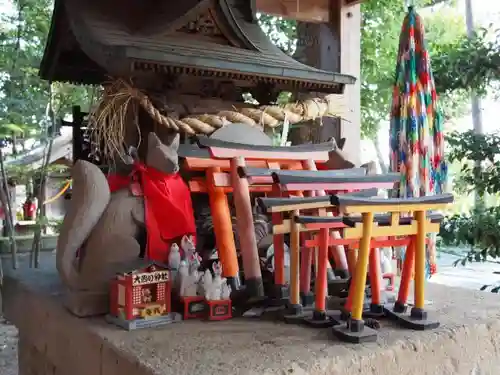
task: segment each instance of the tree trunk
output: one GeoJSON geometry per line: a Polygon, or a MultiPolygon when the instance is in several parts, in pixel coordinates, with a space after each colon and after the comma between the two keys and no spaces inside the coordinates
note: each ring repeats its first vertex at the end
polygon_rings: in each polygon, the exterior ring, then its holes
{"type": "Polygon", "coordinates": [[[17,148],[17,137],[15,133],[16,132],[12,132],[12,154],[13,156],[17,156],[18,153],[17,148]]]}
{"type": "Polygon", "coordinates": [[[380,148],[379,140],[378,135],[373,141],[373,143],[377,156],[378,161],[381,169],[381,173],[384,174],[388,173],[388,167],[385,162],[383,155],[380,148]]]}
{"type": "Polygon", "coordinates": [[[46,218],[45,217],[43,204],[45,199],[45,195],[47,176],[47,170],[52,150],[53,142],[52,136],[48,144],[47,149],[46,156],[40,172],[40,179],[37,199],[38,203],[35,217],[38,222],[35,232],[32,247],[31,258],[30,262],[33,268],[38,268],[39,264],[40,252],[41,248],[42,232],[44,231],[46,218]]]}
{"type": "Polygon", "coordinates": [[[15,237],[13,220],[13,216],[10,193],[8,185],[8,181],[7,176],[4,165],[4,158],[2,149],[0,146],[0,166],[1,180],[2,180],[0,188],[0,200],[4,208],[5,221],[7,228],[7,235],[9,239],[13,268],[16,269],[18,265],[17,260],[17,245],[15,237]]]}
{"type": "Polygon", "coordinates": [[[32,247],[30,263],[32,267],[37,268],[39,267],[39,263],[41,244],[42,236],[46,223],[46,219],[44,212],[43,204],[45,199],[45,195],[47,175],[47,170],[50,163],[54,136],[57,134],[56,129],[56,125],[52,103],[53,98],[52,93],[52,85],[49,81],[49,95],[48,112],[50,120],[51,128],[50,134],[48,134],[49,140],[40,173],[40,180],[38,194],[38,203],[36,213],[36,219],[38,222],[34,235],[32,247]]]}

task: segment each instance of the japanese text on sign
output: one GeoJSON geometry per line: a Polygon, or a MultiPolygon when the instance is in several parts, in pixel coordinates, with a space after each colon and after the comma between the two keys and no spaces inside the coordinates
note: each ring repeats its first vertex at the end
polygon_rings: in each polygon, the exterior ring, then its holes
{"type": "Polygon", "coordinates": [[[133,276],[133,286],[137,286],[139,285],[156,283],[169,281],[169,273],[168,269],[163,271],[159,271],[148,273],[141,273],[134,275],[133,276]]]}

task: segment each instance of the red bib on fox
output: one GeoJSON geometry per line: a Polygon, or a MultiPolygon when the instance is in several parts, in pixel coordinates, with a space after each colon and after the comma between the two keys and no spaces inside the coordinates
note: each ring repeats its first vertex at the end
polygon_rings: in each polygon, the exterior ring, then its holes
{"type": "Polygon", "coordinates": [[[111,192],[124,188],[133,187],[134,195],[138,193],[137,186],[141,188],[144,199],[145,220],[147,235],[146,256],[149,260],[167,263],[171,244],[176,240],[185,235],[195,235],[196,231],[190,192],[187,186],[178,173],[172,174],[166,174],[140,163],[135,163],[133,172],[129,176],[109,175],[108,180],[111,192]]]}

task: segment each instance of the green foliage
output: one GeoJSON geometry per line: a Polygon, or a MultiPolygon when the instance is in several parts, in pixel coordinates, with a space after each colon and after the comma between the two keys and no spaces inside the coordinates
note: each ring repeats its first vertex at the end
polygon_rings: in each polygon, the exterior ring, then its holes
{"type": "Polygon", "coordinates": [[[62,219],[55,219],[51,220],[48,220],[47,224],[54,232],[59,233],[62,225],[63,221],[62,219]]]}
{"type": "Polygon", "coordinates": [[[443,245],[466,246],[470,249],[466,256],[461,260],[462,264],[472,261],[485,261],[488,257],[495,258],[500,257],[500,207],[497,203],[492,207],[488,206],[488,198],[497,196],[500,191],[500,136],[496,134],[478,135],[471,131],[462,133],[452,132],[447,138],[450,149],[448,156],[450,161],[461,163],[461,169],[455,181],[455,190],[460,196],[475,191],[482,200],[478,206],[472,212],[456,214],[446,219],[440,233],[443,245]]]}
{"type": "Polygon", "coordinates": [[[258,14],[258,21],[263,31],[267,34],[271,41],[283,51],[291,56],[295,52],[297,39],[297,22],[294,20],[290,20],[265,14],[258,14]]]}
{"type": "MultiPolygon", "coordinates": [[[[0,137],[5,138],[14,132],[23,138],[46,136],[46,129],[48,125],[47,115],[49,95],[49,84],[38,77],[38,68],[43,56],[44,48],[49,31],[52,12],[53,0],[13,0],[14,14],[0,14],[0,23],[3,27],[0,37],[0,137]]],[[[57,117],[62,116],[70,112],[71,105],[88,102],[89,90],[71,85],[58,83],[54,85],[53,106],[57,117]]]]}
{"type": "MultiPolygon", "coordinates": [[[[12,132],[7,125],[14,123],[26,138],[41,132],[46,116],[49,85],[38,77],[38,67],[43,55],[43,50],[49,30],[52,5],[53,0],[13,0],[15,11],[13,15],[3,15],[1,20],[0,47],[0,138],[12,132]]],[[[465,91],[471,89],[483,89],[498,78],[499,59],[497,42],[486,42],[484,32],[479,33],[472,41],[466,40],[463,19],[453,16],[443,16],[438,12],[425,17],[425,22],[438,91],[443,94],[444,107],[451,110],[450,115],[456,114],[464,102],[465,91]]],[[[372,137],[376,132],[380,123],[388,118],[400,28],[406,11],[401,0],[367,0],[362,5],[362,36],[361,40],[362,60],[361,86],[362,116],[362,132],[367,137],[372,137]]],[[[274,43],[291,56],[296,49],[297,25],[295,21],[260,14],[259,22],[274,43]]],[[[91,89],[57,83],[53,88],[56,117],[69,113],[71,105],[88,103],[92,95],[91,89]]],[[[449,0],[417,0],[414,4],[419,8],[432,3],[449,3],[449,0]]]]}
{"type": "Polygon", "coordinates": [[[381,122],[387,120],[391,103],[399,35],[405,12],[402,1],[389,0],[375,1],[371,0],[362,3],[361,54],[361,125],[362,134],[366,137],[371,138],[376,134],[381,122]]]}
{"type": "MultiPolygon", "coordinates": [[[[28,166],[11,165],[6,167],[7,172],[8,176],[14,180],[18,184],[22,185],[26,185],[30,184],[33,180],[39,178],[40,174],[40,169],[33,168],[28,166]]],[[[56,174],[69,174],[69,167],[62,165],[58,164],[54,164],[47,167],[47,175],[56,174]]]]}
{"type": "Polygon", "coordinates": [[[474,191],[482,197],[500,192],[500,135],[496,133],[490,134],[476,134],[472,131],[462,132],[452,132],[447,138],[448,143],[450,150],[448,154],[450,162],[459,162],[462,166],[458,177],[455,181],[455,188],[459,194],[470,193],[474,191]]]}
{"type": "Polygon", "coordinates": [[[17,1],[13,2],[17,9],[12,16],[4,16],[2,21],[7,27],[0,40],[1,45],[0,60],[0,65],[3,99],[0,106],[0,129],[9,124],[16,124],[25,131],[32,129],[29,133],[36,132],[40,127],[40,123],[45,116],[47,101],[47,83],[40,80],[37,75],[38,71],[37,66],[42,57],[43,49],[39,47],[44,45],[49,30],[50,8],[52,3],[48,0],[28,0],[21,3],[17,1]]]}
{"type": "Polygon", "coordinates": [[[473,37],[469,39],[464,37],[443,46],[443,53],[437,56],[433,61],[433,65],[438,73],[435,78],[436,86],[441,93],[446,94],[450,92],[459,90],[466,91],[474,90],[480,94],[484,94],[489,86],[500,79],[500,45],[497,37],[488,40],[488,29],[481,29],[476,31],[473,37]]]}
{"type": "MultiPolygon", "coordinates": [[[[391,103],[400,33],[406,10],[398,0],[369,0],[362,3],[361,68],[361,102],[362,134],[368,138],[373,138],[378,130],[381,122],[388,120],[391,103]]],[[[464,20],[453,13],[436,13],[425,15],[424,20],[427,45],[430,54],[434,77],[448,76],[448,70],[451,64],[447,59],[450,51],[466,39],[464,20]]],[[[445,79],[441,79],[437,88],[437,92],[442,95],[440,99],[446,111],[445,116],[450,117],[462,112],[463,105],[468,98],[465,93],[442,89],[449,84],[445,79]]],[[[424,1],[414,1],[418,11],[425,6],[436,2],[424,1]]],[[[438,1],[445,3],[452,3],[449,1],[438,1]]],[[[463,63],[467,61],[461,55],[463,63]]]]}
{"type": "MultiPolygon", "coordinates": [[[[445,13],[437,12],[425,16],[426,38],[431,57],[437,90],[448,118],[463,114],[470,90],[480,91],[498,79],[499,53],[500,49],[496,42],[487,41],[486,31],[478,32],[471,41],[466,36],[465,23],[462,16],[449,12],[445,13]]],[[[399,37],[402,23],[407,11],[400,0],[368,0],[362,3],[361,54],[361,133],[368,138],[373,138],[378,130],[381,122],[388,120],[389,110],[391,104],[399,37]]],[[[285,52],[292,55],[296,50],[297,30],[297,22],[267,15],[259,15],[259,21],[263,29],[275,44],[285,52]]],[[[430,4],[443,3],[452,4],[450,0],[441,0],[435,1],[421,0],[415,2],[417,10],[430,4]]]]}
{"type": "Polygon", "coordinates": [[[499,229],[500,217],[500,207],[496,207],[486,208],[482,207],[467,214],[457,214],[447,218],[446,222],[441,226],[440,235],[443,245],[464,246],[469,247],[469,251],[464,258],[456,262],[464,265],[468,262],[479,261],[484,261],[490,258],[500,258],[500,233],[499,229]]]}

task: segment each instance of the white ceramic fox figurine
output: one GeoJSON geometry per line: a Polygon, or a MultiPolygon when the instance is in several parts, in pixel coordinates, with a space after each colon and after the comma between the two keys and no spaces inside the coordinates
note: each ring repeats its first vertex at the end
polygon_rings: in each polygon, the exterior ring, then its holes
{"type": "Polygon", "coordinates": [[[183,257],[188,260],[196,254],[196,248],[194,244],[193,237],[190,235],[184,235],[181,240],[181,244],[182,254],[183,257]]]}
{"type": "Polygon", "coordinates": [[[227,283],[223,283],[222,285],[221,292],[221,299],[224,300],[228,300],[230,299],[231,291],[231,287],[227,283]]]}
{"type": "Polygon", "coordinates": [[[211,289],[213,281],[212,275],[210,271],[211,270],[206,270],[202,278],[202,290],[200,291],[205,298],[205,299],[210,300],[211,294],[211,289]]]}
{"type": "Polygon", "coordinates": [[[177,285],[179,293],[179,295],[184,296],[185,296],[185,291],[187,287],[189,275],[189,268],[187,262],[183,261],[181,261],[180,266],[178,272],[177,285]]]}
{"type": "Polygon", "coordinates": [[[217,263],[213,263],[213,267],[214,275],[210,289],[210,300],[219,300],[221,299],[222,289],[222,285],[226,282],[226,278],[222,278],[222,268],[220,262],[215,262],[217,263]]]}
{"type": "Polygon", "coordinates": [[[381,268],[382,274],[386,274],[391,273],[393,272],[391,258],[386,252],[386,251],[381,250],[380,253],[380,258],[381,268]]]}
{"type": "Polygon", "coordinates": [[[169,252],[168,263],[170,270],[178,270],[181,262],[181,256],[179,247],[175,242],[171,247],[169,252]]]}

